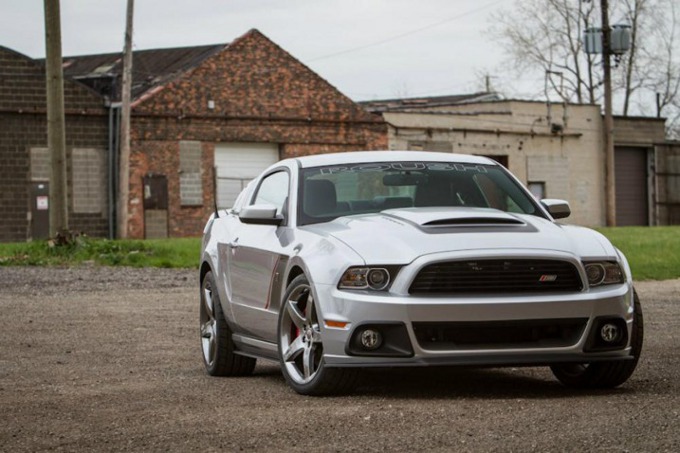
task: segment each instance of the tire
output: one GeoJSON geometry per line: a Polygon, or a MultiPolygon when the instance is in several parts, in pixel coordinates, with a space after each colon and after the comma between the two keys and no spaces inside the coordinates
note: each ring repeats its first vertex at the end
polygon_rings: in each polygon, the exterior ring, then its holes
{"type": "Polygon", "coordinates": [[[225,319],[212,272],[208,272],[202,281],[200,299],[200,332],[203,363],[208,374],[214,376],[244,376],[252,374],[256,363],[255,359],[236,354],[231,331],[225,319]]]}
{"type": "Polygon", "coordinates": [[[358,373],[356,369],[326,367],[323,355],[323,342],[317,309],[308,279],[304,275],[300,275],[291,282],[285,293],[279,315],[278,332],[279,356],[282,372],[287,383],[292,388],[299,394],[316,396],[343,393],[352,389],[356,383],[358,373]]]}
{"type": "Polygon", "coordinates": [[[632,360],[622,360],[606,362],[598,362],[587,364],[559,364],[551,366],[551,370],[556,378],[567,387],[578,388],[614,388],[626,382],[636,368],[641,352],[644,336],[644,328],[643,315],[640,302],[637,294],[634,289],[634,317],[631,338],[631,350],[632,360]]]}

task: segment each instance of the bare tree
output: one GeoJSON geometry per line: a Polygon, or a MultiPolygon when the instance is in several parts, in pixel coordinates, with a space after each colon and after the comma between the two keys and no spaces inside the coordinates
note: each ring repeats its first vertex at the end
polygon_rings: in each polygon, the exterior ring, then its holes
{"type": "MultiPolygon", "coordinates": [[[[493,16],[497,27],[492,31],[495,38],[507,51],[508,61],[520,74],[533,71],[545,74],[549,93],[565,101],[597,103],[602,97],[601,56],[585,54],[582,42],[585,29],[599,26],[599,2],[595,0],[519,0],[514,3],[512,9],[499,11],[493,16]]],[[[613,3],[610,15],[612,24],[623,23],[629,25],[631,33],[631,48],[618,62],[613,81],[614,96],[622,115],[639,114],[655,104],[657,93],[659,98],[657,111],[670,118],[669,125],[675,124],[680,128],[680,90],[680,56],[678,10],[677,0],[623,0],[613,3]]]]}
{"type": "Polygon", "coordinates": [[[650,74],[645,88],[656,95],[656,116],[664,116],[668,118],[667,129],[671,138],[680,139],[680,48],[680,38],[679,23],[680,7],[672,0],[667,0],[655,12],[653,22],[654,26],[652,32],[656,45],[646,56],[650,69],[650,74]]]}
{"type": "Polygon", "coordinates": [[[585,29],[598,23],[598,13],[595,2],[583,0],[524,0],[515,2],[512,10],[502,10],[493,15],[494,19],[498,26],[494,33],[495,37],[508,53],[508,60],[519,73],[529,70],[539,70],[546,74],[546,79],[552,91],[565,101],[595,103],[601,95],[598,89],[601,83],[600,69],[595,67],[595,57],[584,52],[582,39],[585,29]],[[558,81],[552,75],[561,74],[558,81]]]}
{"type": "Polygon", "coordinates": [[[631,45],[629,50],[622,58],[622,69],[619,73],[622,77],[618,78],[618,86],[623,92],[623,98],[622,115],[627,116],[629,111],[632,96],[634,92],[643,87],[647,76],[644,72],[646,67],[640,64],[639,54],[644,53],[644,48],[640,49],[643,43],[638,43],[638,39],[643,33],[647,31],[646,22],[646,10],[650,5],[650,0],[624,0],[618,5],[624,7],[624,16],[630,26],[631,36],[631,45]]]}

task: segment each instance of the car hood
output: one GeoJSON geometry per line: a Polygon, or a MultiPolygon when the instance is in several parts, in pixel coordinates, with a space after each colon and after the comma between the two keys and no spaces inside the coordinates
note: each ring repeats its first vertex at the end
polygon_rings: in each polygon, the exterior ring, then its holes
{"type": "Polygon", "coordinates": [[[306,230],[325,236],[332,236],[345,244],[357,253],[369,264],[406,264],[421,256],[434,253],[489,249],[507,249],[535,251],[546,250],[563,252],[582,258],[616,259],[618,253],[605,237],[589,228],[561,225],[537,216],[508,213],[494,209],[478,208],[408,208],[383,211],[379,213],[341,217],[327,223],[304,226],[306,230]]]}

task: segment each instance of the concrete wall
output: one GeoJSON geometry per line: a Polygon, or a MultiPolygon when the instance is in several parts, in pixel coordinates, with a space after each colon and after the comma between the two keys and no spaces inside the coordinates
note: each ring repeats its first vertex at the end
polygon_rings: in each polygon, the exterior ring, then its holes
{"type": "Polygon", "coordinates": [[[604,156],[602,150],[602,122],[599,107],[590,105],[570,105],[565,109],[560,103],[548,107],[545,103],[517,101],[500,101],[452,106],[432,112],[384,113],[384,117],[389,125],[389,147],[394,150],[414,148],[413,143],[436,143],[441,150],[444,143],[448,143],[452,152],[466,154],[508,156],[509,169],[523,182],[545,182],[546,197],[567,199],[571,204],[572,214],[568,222],[596,227],[604,224],[604,156]]]}

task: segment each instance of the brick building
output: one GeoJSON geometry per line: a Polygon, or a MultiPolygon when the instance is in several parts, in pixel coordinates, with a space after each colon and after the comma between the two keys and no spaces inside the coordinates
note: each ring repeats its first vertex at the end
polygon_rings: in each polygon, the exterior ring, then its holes
{"type": "MultiPolygon", "coordinates": [[[[48,189],[50,173],[50,162],[47,145],[45,68],[42,63],[6,48],[0,48],[0,242],[17,241],[32,237],[42,237],[48,234],[49,210],[48,189]]],[[[68,164],[68,185],[70,222],[74,230],[84,231],[97,236],[105,236],[108,230],[105,163],[108,140],[108,113],[100,96],[86,87],[71,81],[65,81],[66,139],[68,164]]]]}
{"type": "MultiPolygon", "coordinates": [[[[258,31],[252,30],[228,44],[185,48],[136,51],[133,57],[133,69],[129,217],[129,236],[134,238],[199,235],[215,203],[228,207],[242,187],[268,165],[282,158],[315,153],[387,148],[387,127],[381,117],[367,112],[258,31]]],[[[105,177],[96,172],[99,182],[116,179],[113,161],[117,132],[122,59],[119,53],[64,58],[64,72],[73,93],[67,96],[67,111],[71,111],[67,125],[67,144],[73,148],[87,145],[89,163],[104,150],[108,150],[105,177]],[[91,128],[88,132],[74,128],[76,120],[91,128]],[[99,138],[93,144],[85,139],[95,135],[99,138]]],[[[22,74],[0,79],[0,113],[16,120],[18,129],[28,129],[27,111],[35,112],[34,136],[15,137],[2,128],[0,163],[12,162],[13,181],[2,182],[15,193],[22,192],[22,202],[3,196],[0,210],[11,204],[18,214],[11,225],[3,220],[0,224],[0,240],[21,240],[35,236],[27,225],[29,167],[28,156],[45,151],[44,69],[40,63],[21,56],[22,65],[33,69],[35,90],[40,86],[41,94],[25,106],[14,106],[18,86],[25,83],[22,74]],[[33,147],[44,150],[32,152],[33,147]]],[[[114,200],[100,194],[99,207],[107,225],[114,225],[112,209],[114,200]]],[[[73,223],[73,228],[95,235],[106,235],[100,224],[93,230],[87,223],[73,223]]],[[[83,182],[74,176],[71,183],[74,207],[86,206],[76,200],[83,182]]],[[[7,64],[12,59],[3,57],[0,72],[8,73],[7,64]]],[[[86,209],[94,210],[94,200],[88,200],[86,209]]]]}

